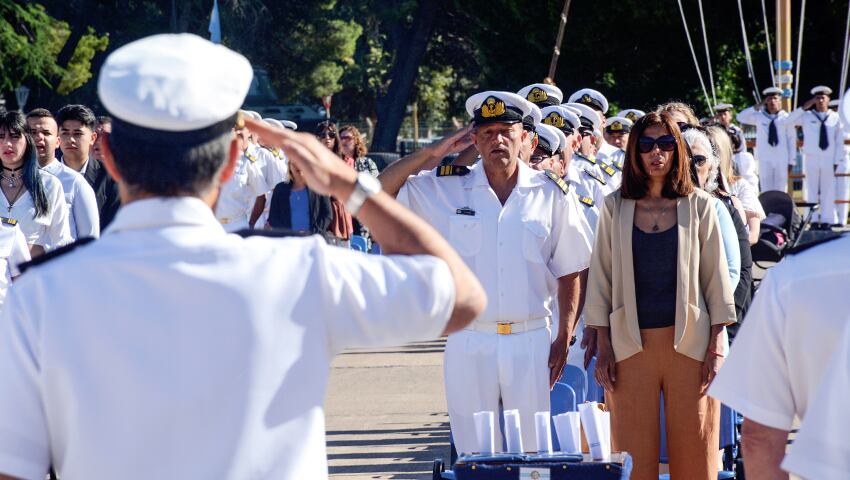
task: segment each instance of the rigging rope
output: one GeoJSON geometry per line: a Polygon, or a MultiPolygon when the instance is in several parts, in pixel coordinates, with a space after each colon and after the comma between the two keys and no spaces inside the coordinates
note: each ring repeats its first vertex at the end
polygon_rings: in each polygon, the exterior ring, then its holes
{"type": "Polygon", "coordinates": [[[797,107],[798,96],[800,83],[799,82],[800,77],[801,57],[803,37],[805,16],[806,0],[802,0],[801,7],[801,11],[798,35],[798,44],[796,64],[796,72],[794,84],[793,108],[797,107]]]}
{"type": "Polygon", "coordinates": [[[770,69],[769,69],[771,78],[772,86],[776,87],[777,85],[775,77],[775,71],[773,59],[772,54],[772,50],[770,38],[769,33],[769,25],[767,20],[765,4],[765,0],[761,0],[762,13],[763,15],[764,31],[765,35],[767,52],[769,61],[770,69]]]}
{"type": "Polygon", "coordinates": [[[753,83],[754,89],[754,97],[757,103],[761,103],[760,91],[757,84],[754,72],[750,51],[743,13],[741,0],[738,0],[738,6],[741,28],[744,44],[744,50],[748,74],[753,83]]]}
{"type": "Polygon", "coordinates": [[[715,105],[717,104],[717,100],[715,87],[715,83],[713,79],[713,73],[711,60],[710,53],[708,46],[707,37],[707,33],[704,18],[702,0],[698,0],[699,11],[706,54],[707,60],[707,64],[712,95],[713,100],[715,105]]]}
{"type": "Polygon", "coordinates": [[[707,92],[701,71],[695,52],[682,5],[682,1],[678,0],[678,5],[687,39],[700,83],[705,98],[708,111],[713,115],[714,115],[713,107],[707,92]]]}
{"type": "Polygon", "coordinates": [[[848,48],[850,48],[850,2],[848,2],[848,12],[844,37],[844,48],[842,60],[842,71],[840,83],[839,99],[843,99],[846,87],[847,74],[848,70],[848,62],[850,58],[848,58],[848,48]]]}

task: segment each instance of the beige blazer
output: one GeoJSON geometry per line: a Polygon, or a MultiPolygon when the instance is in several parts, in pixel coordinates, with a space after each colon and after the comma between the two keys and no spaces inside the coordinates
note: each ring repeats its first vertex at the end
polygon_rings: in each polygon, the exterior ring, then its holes
{"type": "MultiPolygon", "coordinates": [[[[677,199],[678,254],[674,348],[677,352],[703,362],[709,341],[711,325],[724,325],[736,323],[736,315],[733,294],[713,198],[700,189],[688,196],[677,199]]],[[[632,237],[636,200],[621,198],[619,190],[606,197],[599,216],[595,244],[590,267],[587,298],[583,312],[587,326],[609,327],[615,360],[622,361],[643,350],[636,308],[632,243],[632,237]]]]}

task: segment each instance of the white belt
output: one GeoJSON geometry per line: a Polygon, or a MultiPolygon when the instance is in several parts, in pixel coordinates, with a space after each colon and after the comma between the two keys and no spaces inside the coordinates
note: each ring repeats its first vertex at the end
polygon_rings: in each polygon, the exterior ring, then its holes
{"type": "Polygon", "coordinates": [[[522,333],[547,327],[551,324],[549,317],[519,322],[480,322],[476,321],[469,325],[467,329],[485,333],[493,333],[505,335],[522,333]]]}

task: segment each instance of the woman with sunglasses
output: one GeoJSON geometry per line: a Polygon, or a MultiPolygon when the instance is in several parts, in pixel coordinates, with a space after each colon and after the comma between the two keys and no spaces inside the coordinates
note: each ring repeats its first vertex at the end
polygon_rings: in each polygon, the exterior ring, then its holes
{"type": "Polygon", "coordinates": [[[750,245],[754,245],[758,240],[760,233],[760,222],[767,216],[758,198],[758,191],[747,181],[736,175],[733,165],[733,153],[732,142],[727,132],[722,128],[713,126],[706,128],[706,133],[715,149],[720,161],[720,171],[726,183],[722,186],[731,194],[739,199],[745,213],[744,219],[748,232],[750,245]]]}
{"type": "MultiPolygon", "coordinates": [[[[354,232],[353,220],[351,215],[347,211],[343,202],[335,198],[331,197],[331,207],[333,214],[333,219],[328,228],[328,243],[339,246],[349,247],[351,236],[354,232]]],[[[342,155],[341,142],[339,136],[339,131],[336,123],[328,120],[318,123],[315,129],[314,133],[322,143],[341,158],[340,166],[342,169],[346,162],[342,155]]],[[[353,161],[347,166],[353,168],[353,161]]]]}
{"type": "Polygon", "coordinates": [[[693,185],[687,151],[679,128],[669,113],[649,113],[635,123],[627,145],[621,189],[606,197],[600,212],[589,276],[587,301],[583,312],[588,326],[596,329],[596,380],[606,389],[606,401],[611,411],[613,449],[632,453],[634,462],[633,480],[657,480],[660,445],[660,393],[664,392],[667,439],[671,478],[713,480],[717,478],[720,403],[704,394],[723,362],[723,327],[737,321],[719,224],[712,197],[693,185]]]}
{"type": "MultiPolygon", "coordinates": [[[[367,172],[372,176],[377,178],[379,174],[377,164],[370,158],[366,156],[368,152],[367,148],[360,132],[354,125],[346,125],[340,129],[339,134],[341,153],[346,164],[352,165],[357,172],[367,172]]],[[[367,244],[367,251],[371,249],[372,242],[370,233],[368,228],[363,225],[355,218],[353,220],[354,234],[359,235],[365,239],[367,244]]]]}
{"type": "MultiPolygon", "coordinates": [[[[740,323],[750,304],[752,285],[752,259],[746,225],[743,220],[744,212],[738,199],[727,192],[722,186],[724,180],[720,171],[720,162],[708,137],[705,128],[698,126],[685,131],[683,136],[690,149],[692,156],[692,175],[698,186],[708,193],[714,196],[729,269],[731,284],[734,288],[733,296],[735,301],[737,319],[740,323]]],[[[729,335],[734,337],[734,331],[738,325],[733,325],[729,335]]]]}
{"type": "Polygon", "coordinates": [[[53,175],[41,173],[37,161],[36,147],[33,138],[27,131],[25,119],[21,113],[13,111],[0,116],[0,157],[2,164],[0,179],[3,194],[0,198],[0,226],[4,227],[18,225],[24,235],[32,256],[38,256],[46,251],[69,243],[73,240],[70,234],[68,211],[61,184],[53,175]]]}

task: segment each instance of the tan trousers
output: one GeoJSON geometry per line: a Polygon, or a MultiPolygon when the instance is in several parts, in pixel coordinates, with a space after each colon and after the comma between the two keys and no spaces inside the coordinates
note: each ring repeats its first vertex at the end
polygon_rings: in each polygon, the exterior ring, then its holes
{"type": "Polygon", "coordinates": [[[702,363],[676,352],[673,347],[674,327],[641,330],[643,351],[616,364],[616,380],[613,393],[606,392],[606,401],[611,412],[613,450],[630,452],[633,458],[632,480],[657,480],[659,473],[660,429],[660,392],[664,392],[668,456],[671,480],[716,480],[718,472],[719,430],[720,405],[718,401],[700,393],[702,363]]]}

